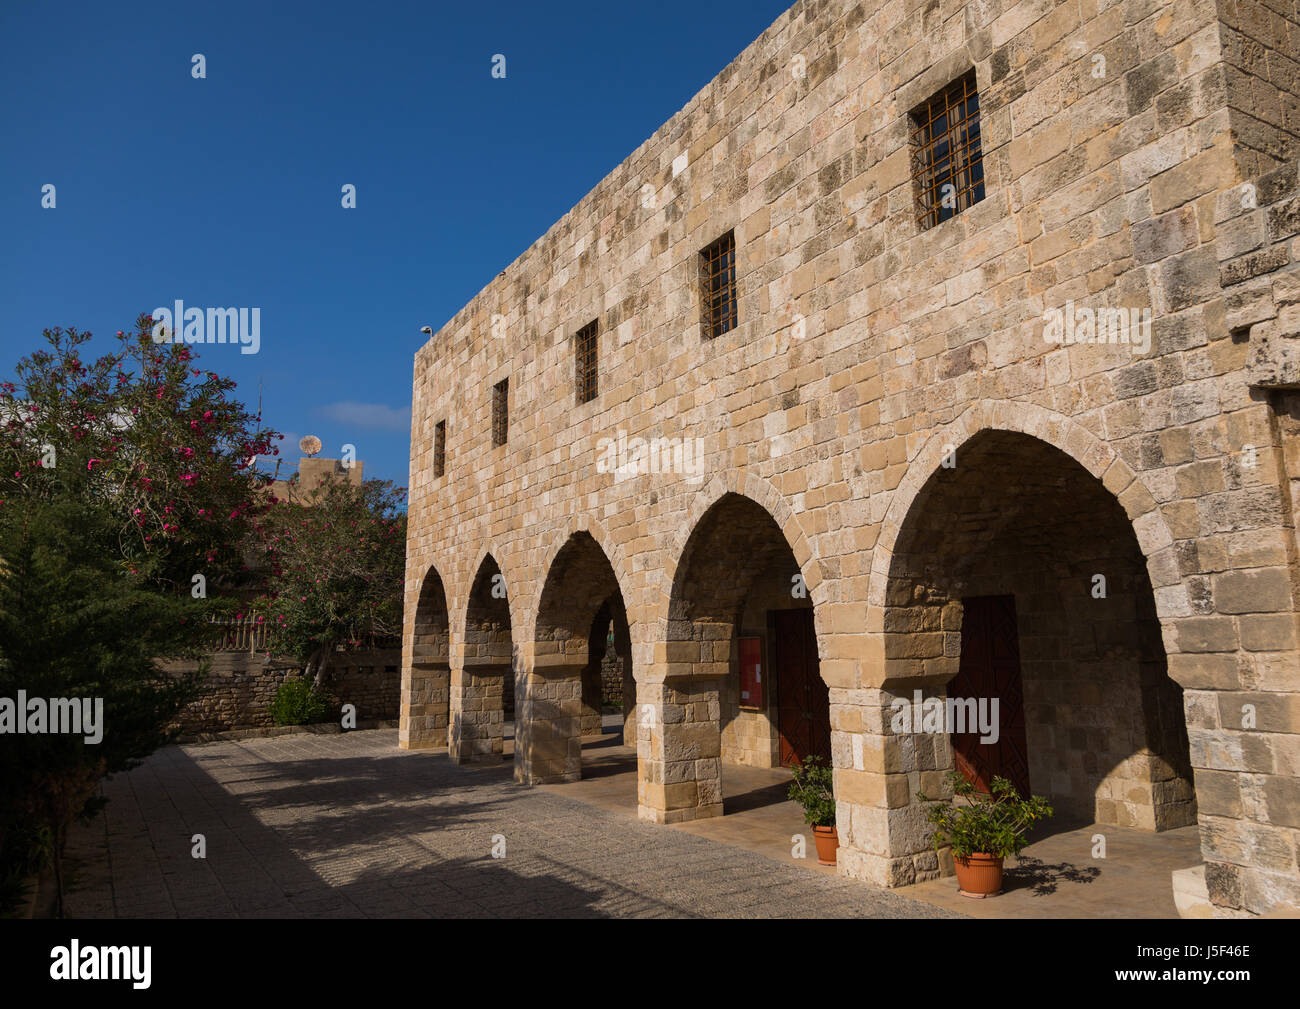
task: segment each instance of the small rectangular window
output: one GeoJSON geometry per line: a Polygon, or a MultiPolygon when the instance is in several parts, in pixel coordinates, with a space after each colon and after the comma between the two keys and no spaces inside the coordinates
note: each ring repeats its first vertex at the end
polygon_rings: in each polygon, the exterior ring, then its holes
{"type": "Polygon", "coordinates": [[[492,427],[493,445],[498,446],[506,444],[508,432],[508,377],[495,384],[493,388],[492,415],[492,427]]]}
{"type": "Polygon", "coordinates": [[[917,218],[922,230],[933,227],[983,199],[985,190],[980,131],[979,101],[974,69],[911,112],[912,165],[917,197],[917,218]]]}
{"type": "Polygon", "coordinates": [[[435,479],[445,475],[446,428],[446,420],[436,422],[433,466],[435,479]]]}
{"type": "Polygon", "coordinates": [[[734,329],[738,322],[736,281],[735,276],[735,254],[734,231],[730,231],[700,253],[700,272],[702,303],[702,325],[705,338],[714,338],[734,329]]]}
{"type": "Polygon", "coordinates": [[[575,380],[578,404],[586,403],[596,398],[598,394],[598,320],[594,320],[576,333],[574,346],[575,356],[575,380]]]}

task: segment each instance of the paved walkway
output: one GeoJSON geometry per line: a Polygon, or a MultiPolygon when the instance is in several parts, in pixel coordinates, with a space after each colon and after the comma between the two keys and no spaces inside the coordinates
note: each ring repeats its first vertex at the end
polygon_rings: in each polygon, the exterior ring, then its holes
{"type": "MultiPolygon", "coordinates": [[[[1072,824],[1056,817],[1040,830],[1019,858],[1008,858],[1002,895],[992,900],[973,900],[959,895],[955,877],[950,876],[899,889],[895,893],[974,917],[1015,918],[1178,918],[1173,898],[1172,872],[1201,862],[1199,830],[1194,826],[1157,833],[1097,824],[1072,824]],[[1105,858],[1095,858],[1098,836],[1105,837],[1105,858]]],[[[810,849],[813,842],[798,805],[786,799],[790,778],[788,770],[721,765],[725,816],[686,822],[672,828],[745,849],[802,869],[835,875],[834,868],[817,866],[814,858],[792,860],[791,839],[802,834],[810,849]]],[[[590,738],[584,743],[582,781],[542,788],[630,817],[636,817],[637,763],[635,750],[618,744],[618,736],[608,734],[603,738],[590,738]]]]}
{"type": "Polygon", "coordinates": [[[444,754],[401,751],[393,729],[333,735],[300,735],[165,748],[129,774],[117,776],[104,786],[110,805],[89,828],[80,828],[69,843],[69,864],[75,875],[66,901],[69,915],[80,917],[693,917],[945,917],[952,913],[863,883],[802,868],[680,830],[646,825],[617,812],[574,801],[550,790],[523,788],[512,783],[510,767],[472,769],[453,765],[444,754]],[[205,835],[207,858],[191,857],[193,834],[205,835]],[[504,842],[505,858],[492,858],[492,847],[504,842]]]}

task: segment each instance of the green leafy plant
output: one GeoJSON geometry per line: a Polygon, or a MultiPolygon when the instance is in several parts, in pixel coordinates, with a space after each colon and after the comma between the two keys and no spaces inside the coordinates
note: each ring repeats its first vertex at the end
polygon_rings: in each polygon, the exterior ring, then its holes
{"type": "Polygon", "coordinates": [[[258,557],[258,566],[266,572],[264,592],[252,608],[269,625],[281,651],[294,656],[305,667],[305,676],[321,689],[327,685],[330,667],[337,653],[375,647],[375,642],[398,637],[402,628],[406,536],[405,491],[387,481],[369,480],[357,487],[343,480],[329,479],[312,495],[310,503],[276,502],[258,517],[250,550],[258,557]]]}
{"type": "Polygon", "coordinates": [[[937,803],[927,811],[927,819],[937,827],[932,840],[935,850],[950,845],[954,857],[963,858],[978,853],[1002,857],[1019,853],[1025,844],[1028,831],[1033,824],[1052,816],[1054,812],[1047,800],[1040,796],[1022,797],[1010,781],[1000,777],[993,777],[990,793],[982,792],[957,772],[948,772],[946,783],[954,795],[942,801],[918,792],[921,801],[937,803]]]}
{"type": "Polygon", "coordinates": [[[256,458],[275,454],[273,434],[233,396],[234,382],[199,366],[189,345],[153,343],[149,316],[141,316],[133,333],[118,332],[116,350],[87,360],[91,333],[60,329],[45,330],[42,347],[15,364],[13,381],[0,381],[0,697],[59,698],[102,706],[102,739],[90,744],[83,733],[8,734],[0,748],[0,906],[21,899],[24,880],[47,865],[55,876],[57,913],[62,916],[63,856],[70,826],[103,808],[98,785],[105,776],[129,769],[175,737],[179,713],[197,694],[203,666],[195,676],[167,674],[162,664],[169,659],[202,659],[212,645],[213,618],[234,602],[234,592],[247,581],[240,546],[259,511],[264,478],[252,469],[256,458]]]}
{"type": "Polygon", "coordinates": [[[329,712],[329,701],[323,692],[317,690],[311,682],[305,679],[295,679],[287,681],[281,685],[270,707],[270,712],[276,724],[283,726],[308,724],[321,721],[326,718],[329,712]]]}
{"type": "Polygon", "coordinates": [[[791,768],[794,779],[789,788],[788,797],[803,806],[806,824],[816,827],[834,827],[836,820],[836,806],[833,791],[833,770],[821,756],[810,755],[804,758],[802,764],[792,763],[791,768]]]}

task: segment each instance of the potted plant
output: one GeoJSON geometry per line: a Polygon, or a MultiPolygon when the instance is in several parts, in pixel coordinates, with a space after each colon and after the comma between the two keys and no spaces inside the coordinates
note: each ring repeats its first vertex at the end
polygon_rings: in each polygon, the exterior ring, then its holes
{"type": "MultiPolygon", "coordinates": [[[[1025,845],[1028,830],[1034,823],[1052,816],[1054,811],[1045,798],[1039,796],[1021,797],[1013,784],[1005,778],[993,777],[990,792],[981,792],[959,773],[949,772],[946,782],[954,794],[951,798],[938,802],[927,811],[928,820],[937,826],[932,840],[936,851],[946,845],[951,848],[961,895],[972,897],[987,897],[1001,892],[1004,858],[1010,854],[1018,854],[1025,845]]],[[[931,797],[918,793],[922,801],[935,801],[931,797]]]]}
{"type": "Polygon", "coordinates": [[[809,755],[801,763],[792,763],[791,768],[794,779],[788,791],[788,797],[803,806],[805,822],[813,827],[815,843],[819,865],[836,866],[836,852],[839,845],[836,825],[836,806],[833,791],[833,770],[821,756],[809,755]]]}

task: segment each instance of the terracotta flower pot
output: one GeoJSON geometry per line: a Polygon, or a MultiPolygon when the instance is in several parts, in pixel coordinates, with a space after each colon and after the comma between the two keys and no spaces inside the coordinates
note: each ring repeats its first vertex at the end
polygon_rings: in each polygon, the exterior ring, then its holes
{"type": "Polygon", "coordinates": [[[965,858],[953,856],[960,893],[965,896],[983,898],[1001,893],[1004,857],[983,853],[973,853],[965,858]]]}
{"type": "Polygon", "coordinates": [[[826,866],[833,866],[837,865],[836,854],[839,845],[837,828],[833,826],[814,826],[814,832],[815,844],[818,857],[818,864],[826,866]]]}

